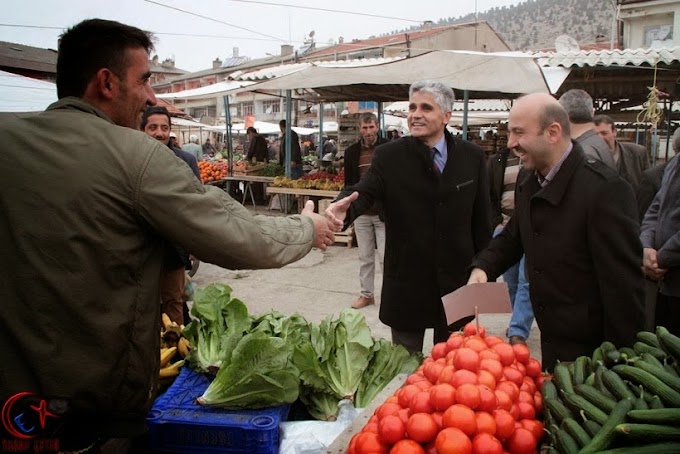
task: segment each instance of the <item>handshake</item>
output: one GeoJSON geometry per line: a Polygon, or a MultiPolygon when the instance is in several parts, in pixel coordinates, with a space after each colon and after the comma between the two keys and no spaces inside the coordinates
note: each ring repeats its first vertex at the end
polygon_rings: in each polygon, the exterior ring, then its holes
{"type": "Polygon", "coordinates": [[[314,241],[313,246],[321,249],[326,250],[328,246],[334,244],[335,240],[335,232],[339,232],[343,227],[346,214],[350,206],[358,197],[358,192],[353,192],[352,194],[329,205],[324,214],[318,214],[314,212],[314,203],[311,201],[307,201],[301,215],[310,218],[314,225],[314,241]]]}

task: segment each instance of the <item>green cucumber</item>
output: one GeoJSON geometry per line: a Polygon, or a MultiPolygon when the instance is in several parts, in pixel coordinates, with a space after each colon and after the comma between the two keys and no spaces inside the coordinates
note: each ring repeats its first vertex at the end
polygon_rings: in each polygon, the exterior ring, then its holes
{"type": "Polygon", "coordinates": [[[672,407],[680,407],[680,394],[674,390],[662,381],[650,373],[636,367],[625,365],[617,365],[612,369],[615,373],[635,383],[642,385],[652,393],[658,395],[664,404],[668,404],[672,407]]]}
{"type": "Polygon", "coordinates": [[[605,355],[610,351],[616,350],[616,347],[612,342],[608,341],[604,341],[600,346],[602,352],[604,356],[605,355]]]}
{"type": "Polygon", "coordinates": [[[575,419],[571,418],[567,418],[562,421],[561,428],[567,432],[575,441],[579,447],[583,447],[589,443],[592,437],[585,430],[575,419]]]}
{"type": "Polygon", "coordinates": [[[626,423],[624,424],[619,424],[616,428],[617,434],[624,436],[626,440],[630,440],[633,442],[649,443],[655,441],[676,441],[680,440],[680,428],[676,426],[672,426],[652,424],[642,424],[626,423]]]}
{"type": "Polygon", "coordinates": [[[663,365],[664,370],[674,377],[680,377],[680,375],[677,370],[673,365],[667,363],[663,365]]]}
{"type": "Polygon", "coordinates": [[[654,356],[649,353],[644,352],[640,357],[640,359],[648,363],[656,366],[660,368],[664,368],[664,364],[658,359],[654,356]]]}
{"type": "Polygon", "coordinates": [[[620,352],[617,350],[610,350],[612,351],[608,351],[605,355],[605,365],[609,367],[611,367],[616,364],[618,364],[623,361],[620,352]]]}
{"type": "Polygon", "coordinates": [[[631,411],[632,405],[631,399],[625,399],[618,402],[614,409],[610,414],[602,428],[592,439],[578,454],[592,454],[603,450],[609,447],[614,440],[617,426],[625,421],[627,413],[631,411]]]}
{"type": "Polygon", "coordinates": [[[645,343],[649,345],[657,348],[661,348],[660,344],[657,337],[654,333],[647,331],[641,331],[636,334],[636,339],[641,342],[645,343]]]}
{"type": "MultiPolygon", "coordinates": [[[[624,382],[618,374],[612,370],[604,370],[602,373],[602,381],[606,387],[617,400],[625,399],[627,398],[632,399],[636,397],[628,388],[624,382]]],[[[631,367],[630,365],[625,367],[631,367]]]]}
{"type": "Polygon", "coordinates": [[[633,409],[638,410],[642,410],[649,409],[649,407],[647,403],[643,397],[639,397],[634,401],[633,408],[633,409]]]}
{"type": "Polygon", "coordinates": [[[567,365],[564,363],[558,363],[555,367],[553,373],[553,379],[558,389],[565,392],[570,393],[574,392],[572,380],[572,376],[567,365]]]}
{"type": "Polygon", "coordinates": [[[577,454],[579,451],[579,447],[577,443],[571,435],[564,430],[560,429],[557,429],[556,434],[556,446],[559,452],[563,454],[577,454]]]}
{"type": "Polygon", "coordinates": [[[665,351],[659,348],[654,347],[640,341],[634,343],[633,348],[635,352],[639,355],[641,355],[645,353],[649,353],[660,361],[666,358],[667,355],[665,351]]]}
{"type": "Polygon", "coordinates": [[[680,408],[664,408],[660,409],[638,410],[631,410],[628,414],[629,419],[634,422],[639,423],[667,425],[680,426],[680,408]]]}
{"type": "Polygon", "coordinates": [[[594,351],[590,361],[595,368],[598,364],[602,364],[604,360],[603,352],[601,347],[597,347],[594,351]]]}
{"type": "Polygon", "coordinates": [[[573,381],[573,385],[583,384],[586,378],[589,373],[590,365],[590,358],[586,356],[580,356],[575,360],[574,365],[573,381]]]}
{"type": "Polygon", "coordinates": [[[651,400],[648,404],[650,409],[661,409],[665,408],[659,396],[654,395],[651,400]]]}
{"type": "Polygon", "coordinates": [[[584,430],[592,437],[596,436],[599,431],[600,431],[602,427],[603,426],[592,420],[588,420],[584,421],[583,426],[584,430]]]}
{"type": "Polygon", "coordinates": [[[680,337],[676,336],[668,331],[665,327],[659,326],[656,329],[656,334],[662,349],[674,358],[676,362],[680,362],[680,337]]]}
{"type": "Polygon", "coordinates": [[[616,404],[615,400],[605,395],[593,387],[585,384],[575,385],[575,392],[584,398],[604,412],[608,413],[612,411],[616,404]]]}
{"type": "Polygon", "coordinates": [[[574,393],[563,393],[563,399],[565,404],[575,415],[578,414],[582,411],[587,419],[592,419],[601,424],[604,424],[607,420],[607,414],[584,398],[574,393]]]}
{"type": "Polygon", "coordinates": [[[651,374],[660,380],[671,388],[676,392],[680,393],[680,378],[674,376],[667,371],[663,367],[659,368],[652,364],[642,360],[638,360],[634,362],[633,366],[641,369],[651,374]]]}
{"type": "Polygon", "coordinates": [[[638,446],[624,447],[598,452],[598,454],[678,454],[680,451],[680,443],[654,443],[656,444],[638,446]]]}
{"type": "Polygon", "coordinates": [[[645,391],[643,386],[634,384],[635,383],[627,382],[626,383],[633,393],[636,398],[642,398],[649,404],[652,400],[654,396],[650,393],[645,391]]]}
{"type": "Polygon", "coordinates": [[[594,386],[595,382],[595,373],[593,372],[591,372],[587,377],[585,381],[584,380],[584,384],[586,384],[590,386],[594,386]]]}
{"type": "Polygon", "coordinates": [[[560,399],[556,398],[552,399],[548,399],[544,401],[545,407],[549,409],[550,414],[555,421],[559,424],[566,418],[572,417],[574,416],[568,408],[564,404],[560,399]]]}
{"type": "Polygon", "coordinates": [[[552,380],[544,380],[542,387],[542,396],[544,400],[555,399],[559,398],[559,394],[555,385],[552,380]]]}
{"type": "Polygon", "coordinates": [[[619,349],[619,353],[620,353],[623,360],[628,361],[638,357],[638,354],[631,348],[627,347],[623,347],[619,349]]]}
{"type": "MultiPolygon", "coordinates": [[[[595,371],[595,380],[594,387],[608,397],[613,398],[614,397],[604,384],[602,380],[602,374],[607,368],[603,365],[598,365],[595,371]]],[[[614,399],[617,400],[619,399],[614,399]]]]}

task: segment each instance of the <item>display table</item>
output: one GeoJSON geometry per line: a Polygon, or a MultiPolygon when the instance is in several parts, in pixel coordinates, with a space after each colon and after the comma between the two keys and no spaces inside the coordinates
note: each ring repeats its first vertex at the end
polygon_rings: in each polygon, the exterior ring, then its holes
{"type": "MultiPolygon", "coordinates": [[[[279,187],[268,186],[266,190],[267,195],[291,195],[297,198],[298,204],[298,211],[301,211],[307,200],[313,200],[318,212],[323,212],[328,203],[339,195],[341,191],[293,188],[279,187]]],[[[344,243],[351,248],[354,239],[353,226],[350,226],[345,232],[339,232],[335,234],[336,242],[344,243]]]]}
{"type": "MultiPolygon", "coordinates": [[[[257,206],[256,205],[251,185],[254,183],[263,183],[266,187],[274,181],[274,177],[259,176],[243,174],[234,174],[211,184],[225,183],[228,185],[232,182],[243,182],[244,186],[242,203],[245,207],[245,202],[249,194],[253,206],[257,206]]],[[[227,188],[227,192],[229,192],[229,188],[227,188]]]]}

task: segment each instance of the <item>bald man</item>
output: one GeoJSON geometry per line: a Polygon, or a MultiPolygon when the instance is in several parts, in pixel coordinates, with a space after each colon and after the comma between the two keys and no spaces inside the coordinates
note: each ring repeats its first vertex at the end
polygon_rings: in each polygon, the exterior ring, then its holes
{"type": "Polygon", "coordinates": [[[605,340],[613,341],[617,346],[632,345],[636,333],[644,328],[644,281],[641,269],[642,247],[638,237],[639,225],[634,194],[630,186],[604,163],[586,156],[578,143],[570,139],[570,125],[567,113],[554,98],[546,94],[532,94],[520,98],[510,111],[508,145],[520,158],[526,172],[517,189],[514,214],[502,233],[473,260],[469,284],[493,281],[526,253],[526,275],[529,280],[532,306],[541,332],[543,367],[551,371],[557,361],[571,361],[581,355],[591,355],[593,350],[605,340]]]}

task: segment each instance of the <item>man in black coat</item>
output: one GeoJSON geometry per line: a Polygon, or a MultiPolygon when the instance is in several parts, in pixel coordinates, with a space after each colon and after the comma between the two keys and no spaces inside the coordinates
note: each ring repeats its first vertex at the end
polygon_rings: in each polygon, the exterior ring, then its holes
{"type": "Polygon", "coordinates": [[[249,138],[249,146],[246,158],[247,161],[256,162],[268,162],[268,147],[267,140],[261,135],[257,131],[254,127],[251,126],[247,128],[247,134],[249,138]]]}
{"type": "Polygon", "coordinates": [[[532,172],[520,182],[515,202],[515,212],[503,232],[491,241],[490,246],[475,258],[469,284],[482,283],[495,278],[520,259],[522,253],[526,255],[526,275],[529,280],[532,306],[541,332],[543,367],[551,371],[557,361],[571,361],[580,355],[589,355],[604,340],[612,341],[618,346],[632,346],[636,333],[644,328],[644,281],[641,269],[642,255],[635,199],[632,188],[611,169],[600,161],[586,156],[578,143],[570,140],[569,120],[566,111],[548,94],[532,94],[519,99],[510,111],[508,146],[520,155],[523,166],[532,172]]]}
{"type": "MultiPolygon", "coordinates": [[[[450,118],[454,99],[453,90],[439,82],[421,81],[411,85],[408,121],[411,135],[376,147],[370,169],[357,184],[344,190],[338,199],[358,191],[358,199],[351,204],[348,210],[336,201],[327,209],[326,214],[333,222],[344,221],[345,228],[377,201],[383,205],[386,228],[386,240],[383,283],[379,320],[391,327],[393,343],[402,345],[412,352],[422,350],[425,329],[434,327],[434,343],[445,341],[449,334],[441,297],[466,284],[468,273],[468,266],[474,255],[486,247],[491,237],[488,182],[483,151],[471,143],[454,138],[445,128],[450,118]]],[[[451,328],[458,329],[462,321],[451,328]]]]}

